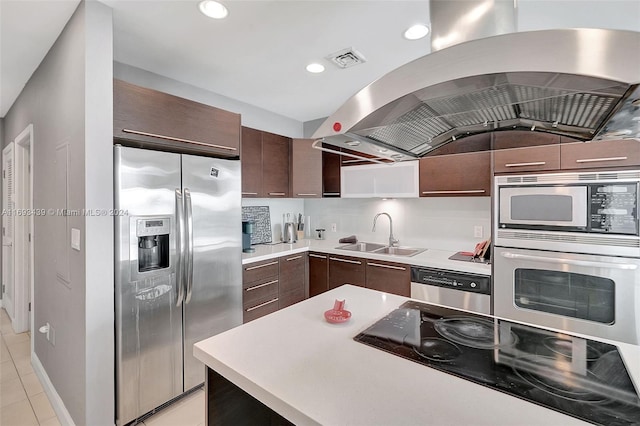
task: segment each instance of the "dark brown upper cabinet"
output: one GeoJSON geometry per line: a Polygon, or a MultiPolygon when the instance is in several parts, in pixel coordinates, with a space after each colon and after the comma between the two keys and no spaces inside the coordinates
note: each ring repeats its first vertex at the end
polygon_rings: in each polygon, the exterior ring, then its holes
{"type": "Polygon", "coordinates": [[[634,167],[640,165],[640,143],[634,139],[620,140],[585,142],[569,143],[561,145],[561,169],[605,168],[628,167],[634,167]]]}
{"type": "Polygon", "coordinates": [[[242,197],[277,198],[283,198],[290,197],[290,182],[289,177],[290,173],[291,139],[286,137],[254,129],[242,127],[242,197]]]}
{"type": "Polygon", "coordinates": [[[164,150],[227,157],[238,157],[240,153],[240,115],[207,105],[132,84],[116,79],[114,83],[114,141],[132,146],[156,148],[164,150]]]}
{"type": "MultiPolygon", "coordinates": [[[[333,153],[322,151],[322,196],[327,198],[334,197],[340,197],[341,193],[341,155],[333,153]]],[[[334,147],[323,144],[323,145],[331,149],[337,149],[334,147]]]]}
{"type": "Polygon", "coordinates": [[[263,197],[262,184],[262,133],[261,131],[245,127],[242,127],[241,152],[242,184],[242,197],[263,197]]]}
{"type": "Polygon", "coordinates": [[[290,168],[290,155],[291,139],[286,137],[266,132],[262,132],[262,148],[263,190],[266,197],[270,197],[283,198],[290,197],[290,187],[289,182],[290,168]]]}
{"type": "Polygon", "coordinates": [[[491,151],[486,151],[431,156],[420,158],[419,173],[420,197],[486,196],[491,196],[491,151]]]}
{"type": "Polygon", "coordinates": [[[529,131],[516,130],[512,131],[506,131],[494,132],[493,147],[494,164],[493,169],[495,173],[543,171],[551,171],[560,169],[560,149],[561,137],[557,135],[529,131]]]}
{"type": "Polygon", "coordinates": [[[323,152],[317,149],[312,148],[313,139],[293,139],[291,147],[291,184],[292,188],[291,193],[292,197],[297,198],[318,198],[322,197],[323,183],[322,172],[323,174],[323,152]]]}

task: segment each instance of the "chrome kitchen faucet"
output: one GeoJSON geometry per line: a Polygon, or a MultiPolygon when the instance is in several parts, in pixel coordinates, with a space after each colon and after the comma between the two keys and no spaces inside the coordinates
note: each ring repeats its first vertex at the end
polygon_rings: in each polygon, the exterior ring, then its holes
{"type": "Polygon", "coordinates": [[[389,246],[392,247],[397,247],[399,242],[399,240],[394,237],[393,234],[393,229],[392,220],[391,216],[387,213],[386,212],[382,212],[375,215],[373,222],[373,225],[372,232],[375,232],[377,218],[381,215],[386,215],[389,219],[390,225],[389,246]]]}

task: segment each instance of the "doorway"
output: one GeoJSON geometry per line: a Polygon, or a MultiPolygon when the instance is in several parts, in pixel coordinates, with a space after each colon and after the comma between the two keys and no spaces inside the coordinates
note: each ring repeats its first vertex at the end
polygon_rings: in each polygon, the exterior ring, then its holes
{"type": "Polygon", "coordinates": [[[29,125],[18,137],[3,150],[3,208],[7,209],[2,217],[3,235],[3,244],[2,248],[3,264],[2,278],[3,284],[3,306],[10,316],[15,333],[30,331],[32,322],[32,300],[34,280],[33,254],[33,231],[34,227],[33,218],[37,212],[33,208],[33,182],[32,175],[33,149],[33,125],[29,125]],[[5,301],[5,294],[9,294],[9,298],[5,301]]]}

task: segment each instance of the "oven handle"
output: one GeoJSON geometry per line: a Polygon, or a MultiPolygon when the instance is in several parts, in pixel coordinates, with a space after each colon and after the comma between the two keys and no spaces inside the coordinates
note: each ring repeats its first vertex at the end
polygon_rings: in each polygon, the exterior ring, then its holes
{"type": "Polygon", "coordinates": [[[510,259],[527,260],[537,262],[541,262],[559,264],[565,264],[579,266],[603,268],[630,270],[636,270],[639,266],[635,264],[623,264],[604,262],[587,261],[561,258],[554,258],[519,254],[508,252],[504,252],[500,254],[505,258],[510,259]]]}

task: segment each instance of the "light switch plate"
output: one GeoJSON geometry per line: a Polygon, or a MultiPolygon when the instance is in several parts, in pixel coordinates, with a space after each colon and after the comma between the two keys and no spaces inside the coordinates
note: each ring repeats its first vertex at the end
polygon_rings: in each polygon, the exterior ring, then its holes
{"type": "Polygon", "coordinates": [[[71,247],[76,250],[80,252],[80,230],[72,227],[71,232],[71,247]]]}

